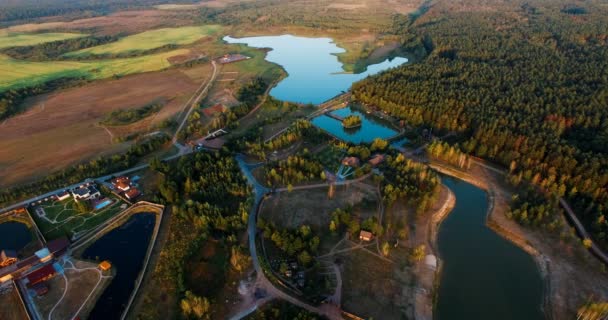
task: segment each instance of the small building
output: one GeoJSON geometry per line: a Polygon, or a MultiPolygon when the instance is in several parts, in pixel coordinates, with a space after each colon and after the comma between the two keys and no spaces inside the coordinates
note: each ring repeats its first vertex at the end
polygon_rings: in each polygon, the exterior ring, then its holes
{"type": "Polygon", "coordinates": [[[67,199],[70,198],[70,193],[66,191],[62,191],[56,195],[56,197],[58,201],[62,201],[67,199]]]}
{"type": "Polygon", "coordinates": [[[121,176],[116,178],[112,181],[112,183],[116,189],[120,192],[124,192],[129,191],[131,187],[130,178],[125,176],[121,176]]]}
{"type": "Polygon", "coordinates": [[[363,241],[371,241],[373,238],[373,234],[370,232],[365,230],[361,230],[360,232],[359,239],[363,241]]]}
{"type": "Polygon", "coordinates": [[[48,248],[42,248],[34,253],[34,255],[38,258],[41,263],[44,263],[50,261],[53,257],[51,253],[48,248]]]}
{"type": "Polygon", "coordinates": [[[47,242],[47,248],[54,257],[57,258],[65,254],[70,246],[70,242],[67,237],[61,237],[63,238],[58,238],[58,239],[47,242]]]}
{"type": "Polygon", "coordinates": [[[81,186],[72,190],[72,196],[73,194],[75,200],[86,200],[95,199],[101,196],[101,194],[94,185],[90,185],[88,186],[81,186]]]}
{"type": "Polygon", "coordinates": [[[135,199],[141,195],[141,192],[136,188],[132,188],[127,192],[125,192],[125,197],[129,200],[133,200],[135,199]]]}
{"type": "Polygon", "coordinates": [[[352,157],[346,157],[342,160],[342,164],[346,166],[354,167],[358,167],[360,165],[360,161],[359,158],[350,156],[352,157]]]}
{"type": "Polygon", "coordinates": [[[16,251],[12,250],[2,250],[0,253],[0,268],[8,266],[17,262],[18,259],[16,251]]]}
{"type": "Polygon", "coordinates": [[[103,260],[99,265],[100,270],[105,271],[106,271],[110,270],[112,266],[109,260],[103,260]]]}
{"type": "Polygon", "coordinates": [[[43,282],[50,279],[55,276],[57,272],[52,264],[48,264],[34,271],[26,276],[29,282],[28,285],[31,288],[35,285],[43,282]]]}
{"type": "Polygon", "coordinates": [[[385,157],[383,154],[376,154],[369,160],[368,161],[369,164],[374,167],[379,165],[380,164],[384,161],[385,157]]]}

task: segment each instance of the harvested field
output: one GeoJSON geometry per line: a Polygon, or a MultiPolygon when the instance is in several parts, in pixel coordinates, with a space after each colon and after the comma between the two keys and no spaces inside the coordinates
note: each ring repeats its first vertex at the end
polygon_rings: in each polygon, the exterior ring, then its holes
{"type": "Polygon", "coordinates": [[[77,38],[82,37],[87,35],[76,33],[43,33],[37,34],[15,33],[4,32],[0,31],[0,48],[4,48],[22,46],[27,46],[40,44],[50,42],[69,39],[77,38]]]}
{"type": "Polygon", "coordinates": [[[12,26],[4,29],[0,29],[0,33],[5,32],[31,32],[57,29],[66,30],[93,30],[96,34],[109,35],[123,33],[132,34],[152,29],[171,26],[174,27],[195,24],[194,14],[191,15],[186,12],[179,12],[179,14],[167,11],[157,10],[136,10],[132,11],[127,11],[117,12],[109,15],[90,18],[77,19],[72,21],[64,22],[53,22],[35,23],[12,26]]]}
{"type": "Polygon", "coordinates": [[[344,310],[365,319],[371,318],[376,319],[413,319],[412,280],[408,269],[383,260],[363,249],[339,255],[342,267],[343,287],[342,306],[344,310]]]}
{"type": "Polygon", "coordinates": [[[23,320],[28,319],[27,313],[18,295],[17,289],[11,286],[12,290],[3,291],[0,295],[0,305],[2,306],[0,309],[0,319],[7,320],[23,320]]]}
{"type": "Polygon", "coordinates": [[[110,111],[120,109],[128,109],[145,105],[156,99],[168,101],[159,113],[123,128],[115,127],[110,130],[122,130],[114,135],[144,131],[179,112],[184,104],[194,92],[201,82],[209,77],[210,65],[201,65],[188,70],[188,74],[176,69],[160,72],[135,75],[116,80],[103,81],[32,98],[25,102],[31,108],[23,114],[9,119],[0,125],[0,166],[0,185],[5,186],[40,176],[78,162],[105,154],[110,154],[126,149],[129,144],[112,144],[112,139],[104,128],[98,126],[98,122],[110,111]]]}
{"type": "Polygon", "coordinates": [[[118,41],[107,44],[81,50],[65,54],[69,57],[78,57],[90,55],[121,54],[149,50],[172,44],[175,45],[184,45],[193,43],[203,37],[215,35],[222,29],[217,25],[206,25],[204,26],[196,26],[173,28],[165,28],[152,30],[129,36],[123,38],[118,41]]]}

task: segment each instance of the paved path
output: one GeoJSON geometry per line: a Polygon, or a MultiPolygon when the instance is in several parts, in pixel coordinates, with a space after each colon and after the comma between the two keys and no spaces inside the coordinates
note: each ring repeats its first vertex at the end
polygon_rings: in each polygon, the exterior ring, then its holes
{"type": "MultiPolygon", "coordinates": [[[[253,176],[251,169],[252,166],[246,163],[242,155],[237,155],[236,159],[243,174],[247,180],[254,188],[254,203],[250,211],[248,223],[248,231],[249,247],[253,265],[257,275],[256,288],[265,291],[268,296],[281,299],[300,307],[310,312],[325,316],[331,319],[342,319],[340,307],[325,305],[319,308],[315,307],[287,294],[274,286],[267,278],[260,264],[256,247],[257,221],[258,210],[263,198],[270,190],[259,183],[253,176]]],[[[239,313],[232,319],[240,319],[248,314],[247,311],[253,312],[257,307],[257,303],[256,306],[239,313]]],[[[268,301],[265,298],[264,302],[268,301]]],[[[257,290],[251,290],[254,292],[257,290]]]]}

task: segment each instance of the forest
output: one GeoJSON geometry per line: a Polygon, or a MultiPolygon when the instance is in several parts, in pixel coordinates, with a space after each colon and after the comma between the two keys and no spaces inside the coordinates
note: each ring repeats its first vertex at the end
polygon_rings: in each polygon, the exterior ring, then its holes
{"type": "Polygon", "coordinates": [[[431,127],[437,132],[458,132],[466,138],[459,145],[460,151],[487,159],[511,169],[511,175],[529,182],[554,195],[566,197],[602,245],[608,246],[608,187],[608,160],[606,149],[608,142],[608,21],[606,12],[597,8],[584,19],[579,18],[581,14],[572,15],[546,1],[544,7],[523,6],[515,12],[526,24],[509,15],[498,12],[491,13],[443,12],[441,19],[432,10],[400,31],[406,47],[425,47],[428,56],[421,61],[371,77],[353,86],[354,97],[362,102],[376,106],[416,127],[431,127]]]}
{"type": "Polygon", "coordinates": [[[24,60],[39,61],[56,60],[66,53],[104,44],[118,40],[119,37],[106,35],[104,36],[92,36],[56,41],[28,46],[11,47],[3,49],[1,52],[15,59],[24,60]]]}
{"type": "Polygon", "coordinates": [[[73,0],[69,1],[47,0],[22,0],[18,1],[4,1],[0,2],[0,21],[9,22],[19,20],[27,20],[44,17],[68,15],[78,15],[81,17],[105,14],[121,10],[130,9],[139,9],[167,3],[193,3],[198,1],[192,0],[133,0],[129,1],[119,0],[107,0],[103,1],[89,0],[73,0]]]}
{"type": "MultiPolygon", "coordinates": [[[[210,153],[193,153],[170,163],[160,161],[156,158],[151,161],[151,169],[159,173],[158,193],[153,196],[155,202],[162,203],[170,207],[172,212],[169,229],[169,237],[160,254],[162,263],[158,264],[154,272],[155,281],[162,287],[162,292],[179,298],[179,306],[185,318],[208,319],[214,302],[214,297],[203,296],[202,292],[197,292],[189,281],[186,272],[186,264],[205,242],[215,239],[232,247],[228,265],[237,272],[243,271],[248,256],[243,254],[236,236],[245,229],[247,222],[251,191],[236,162],[231,154],[222,152],[210,153]]],[[[161,306],[149,302],[138,317],[142,319],[158,319],[160,313],[165,312],[161,306]]]]}

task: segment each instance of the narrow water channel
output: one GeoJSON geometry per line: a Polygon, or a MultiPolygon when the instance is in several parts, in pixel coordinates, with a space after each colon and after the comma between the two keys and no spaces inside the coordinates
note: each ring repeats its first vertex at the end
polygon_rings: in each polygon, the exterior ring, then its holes
{"type": "Polygon", "coordinates": [[[88,319],[120,319],[135,286],[135,282],[142,268],[155,223],[156,216],[151,213],[138,213],[131,216],[122,226],[112,230],[103,236],[84,251],[83,255],[85,259],[109,260],[117,272],[110,284],[104,291],[91,312],[88,319]]]}
{"type": "Polygon", "coordinates": [[[312,119],[311,123],[317,127],[344,141],[357,144],[362,143],[370,143],[377,138],[387,139],[399,133],[388,125],[388,123],[348,106],[348,107],[332,111],[333,114],[341,118],[344,118],[351,115],[355,115],[361,117],[361,126],[356,128],[348,129],[344,128],[342,124],[339,120],[330,117],[326,115],[322,115],[312,119]]]}
{"type": "Polygon", "coordinates": [[[441,276],[438,300],[435,311],[435,319],[463,320],[486,319],[498,320],[503,319],[533,320],[544,319],[541,309],[543,291],[541,278],[533,258],[525,252],[489,229],[485,223],[488,206],[487,195],[484,191],[470,184],[443,175],[442,180],[455,194],[456,204],[453,210],[440,226],[438,240],[440,255],[444,264],[441,276]]]}

